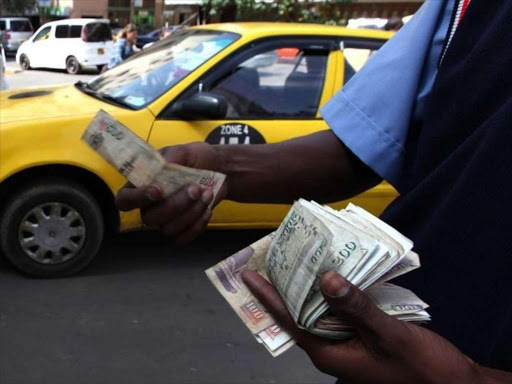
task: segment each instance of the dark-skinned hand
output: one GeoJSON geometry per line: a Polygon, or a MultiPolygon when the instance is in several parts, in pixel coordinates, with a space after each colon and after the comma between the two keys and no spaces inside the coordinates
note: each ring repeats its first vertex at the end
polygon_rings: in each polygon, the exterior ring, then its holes
{"type": "MultiPolygon", "coordinates": [[[[149,227],[158,228],[165,233],[176,238],[177,243],[189,243],[203,232],[212,217],[212,208],[220,202],[227,194],[227,186],[225,181],[210,209],[209,206],[213,199],[213,194],[211,190],[204,189],[197,184],[191,184],[164,198],[161,190],[157,187],[152,185],[142,188],[136,188],[130,182],[120,189],[116,197],[116,204],[121,211],[129,211],[135,209],[140,209],[142,222],[149,227]]],[[[213,146],[199,142],[191,144],[167,147],[160,151],[166,161],[193,168],[217,171],[220,169],[219,158],[213,146]]]]}
{"type": "Polygon", "coordinates": [[[255,272],[246,270],[242,276],[244,281],[252,292],[262,303],[282,326],[293,336],[297,343],[309,356],[315,366],[323,372],[341,379],[342,383],[359,384],[464,384],[479,383],[479,369],[477,365],[446,340],[438,335],[422,327],[400,321],[386,314],[375,306],[368,296],[332,270],[325,273],[320,283],[323,294],[332,311],[355,329],[355,337],[345,341],[339,341],[318,337],[297,327],[280,296],[273,286],[255,272]]]}

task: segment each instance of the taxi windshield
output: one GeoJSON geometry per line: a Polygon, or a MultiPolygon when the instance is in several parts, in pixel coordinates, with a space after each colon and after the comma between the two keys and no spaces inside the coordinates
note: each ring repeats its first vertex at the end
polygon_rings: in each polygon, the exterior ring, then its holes
{"type": "Polygon", "coordinates": [[[156,43],[151,47],[139,53],[131,58],[94,79],[88,83],[88,88],[98,94],[120,102],[135,109],[143,108],[155,100],[193,71],[215,55],[238,39],[240,35],[219,31],[197,30],[187,30],[175,34],[156,43]]]}

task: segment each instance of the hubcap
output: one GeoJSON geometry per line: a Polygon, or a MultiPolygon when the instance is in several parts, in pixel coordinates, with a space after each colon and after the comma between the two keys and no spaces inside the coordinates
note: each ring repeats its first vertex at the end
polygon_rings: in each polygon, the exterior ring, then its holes
{"type": "Polygon", "coordinates": [[[85,223],[81,215],[73,208],[65,204],[55,202],[51,203],[42,204],[34,208],[25,216],[21,222],[18,233],[18,237],[19,243],[25,254],[35,261],[42,264],[57,264],[65,262],[74,257],[80,250],[84,244],[86,233],[85,223]]]}

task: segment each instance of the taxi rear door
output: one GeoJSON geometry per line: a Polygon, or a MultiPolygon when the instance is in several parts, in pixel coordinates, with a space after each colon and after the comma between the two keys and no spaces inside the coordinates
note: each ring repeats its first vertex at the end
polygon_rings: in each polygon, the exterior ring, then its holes
{"type": "MultiPolygon", "coordinates": [[[[150,144],[158,148],[170,145],[199,141],[224,145],[273,143],[327,129],[328,127],[319,114],[319,109],[334,93],[339,73],[336,69],[340,61],[339,49],[334,39],[317,37],[281,37],[254,42],[234,53],[194,83],[162,111],[155,121],[149,140],[150,144]],[[227,112],[224,117],[208,118],[185,118],[177,106],[201,93],[212,95],[226,102],[227,112]]],[[[271,227],[279,223],[290,207],[285,205],[241,204],[232,202],[222,202],[215,211],[212,221],[213,226],[246,227],[271,227]]]]}

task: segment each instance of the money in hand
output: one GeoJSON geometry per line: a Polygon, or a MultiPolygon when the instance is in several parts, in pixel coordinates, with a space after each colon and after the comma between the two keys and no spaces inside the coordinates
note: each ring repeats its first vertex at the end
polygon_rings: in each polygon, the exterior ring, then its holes
{"type": "Polygon", "coordinates": [[[216,196],[225,178],[224,174],[208,170],[195,169],[167,162],[159,152],[144,140],[136,135],[129,129],[106,112],[100,109],[83,134],[82,139],[133,184],[137,187],[142,187],[150,185],[154,185],[160,188],[166,197],[188,184],[195,183],[206,189],[211,189],[216,196]]]}
{"type": "Polygon", "coordinates": [[[277,289],[298,327],[320,336],[335,339],[345,339],[353,336],[353,329],[332,313],[319,288],[320,277],[328,270],[334,270],[365,291],[373,302],[384,312],[403,321],[425,322],[431,319],[425,310],[429,306],[408,289],[387,283],[389,280],[420,267],[419,256],[412,251],[413,243],[397,231],[363,209],[351,204],[346,209],[339,211],[301,199],[294,204],[278,230],[207,270],[208,277],[257,339],[276,357],[294,344],[293,339],[277,325],[273,318],[251,293],[241,280],[240,275],[245,268],[257,271],[277,289]]]}

